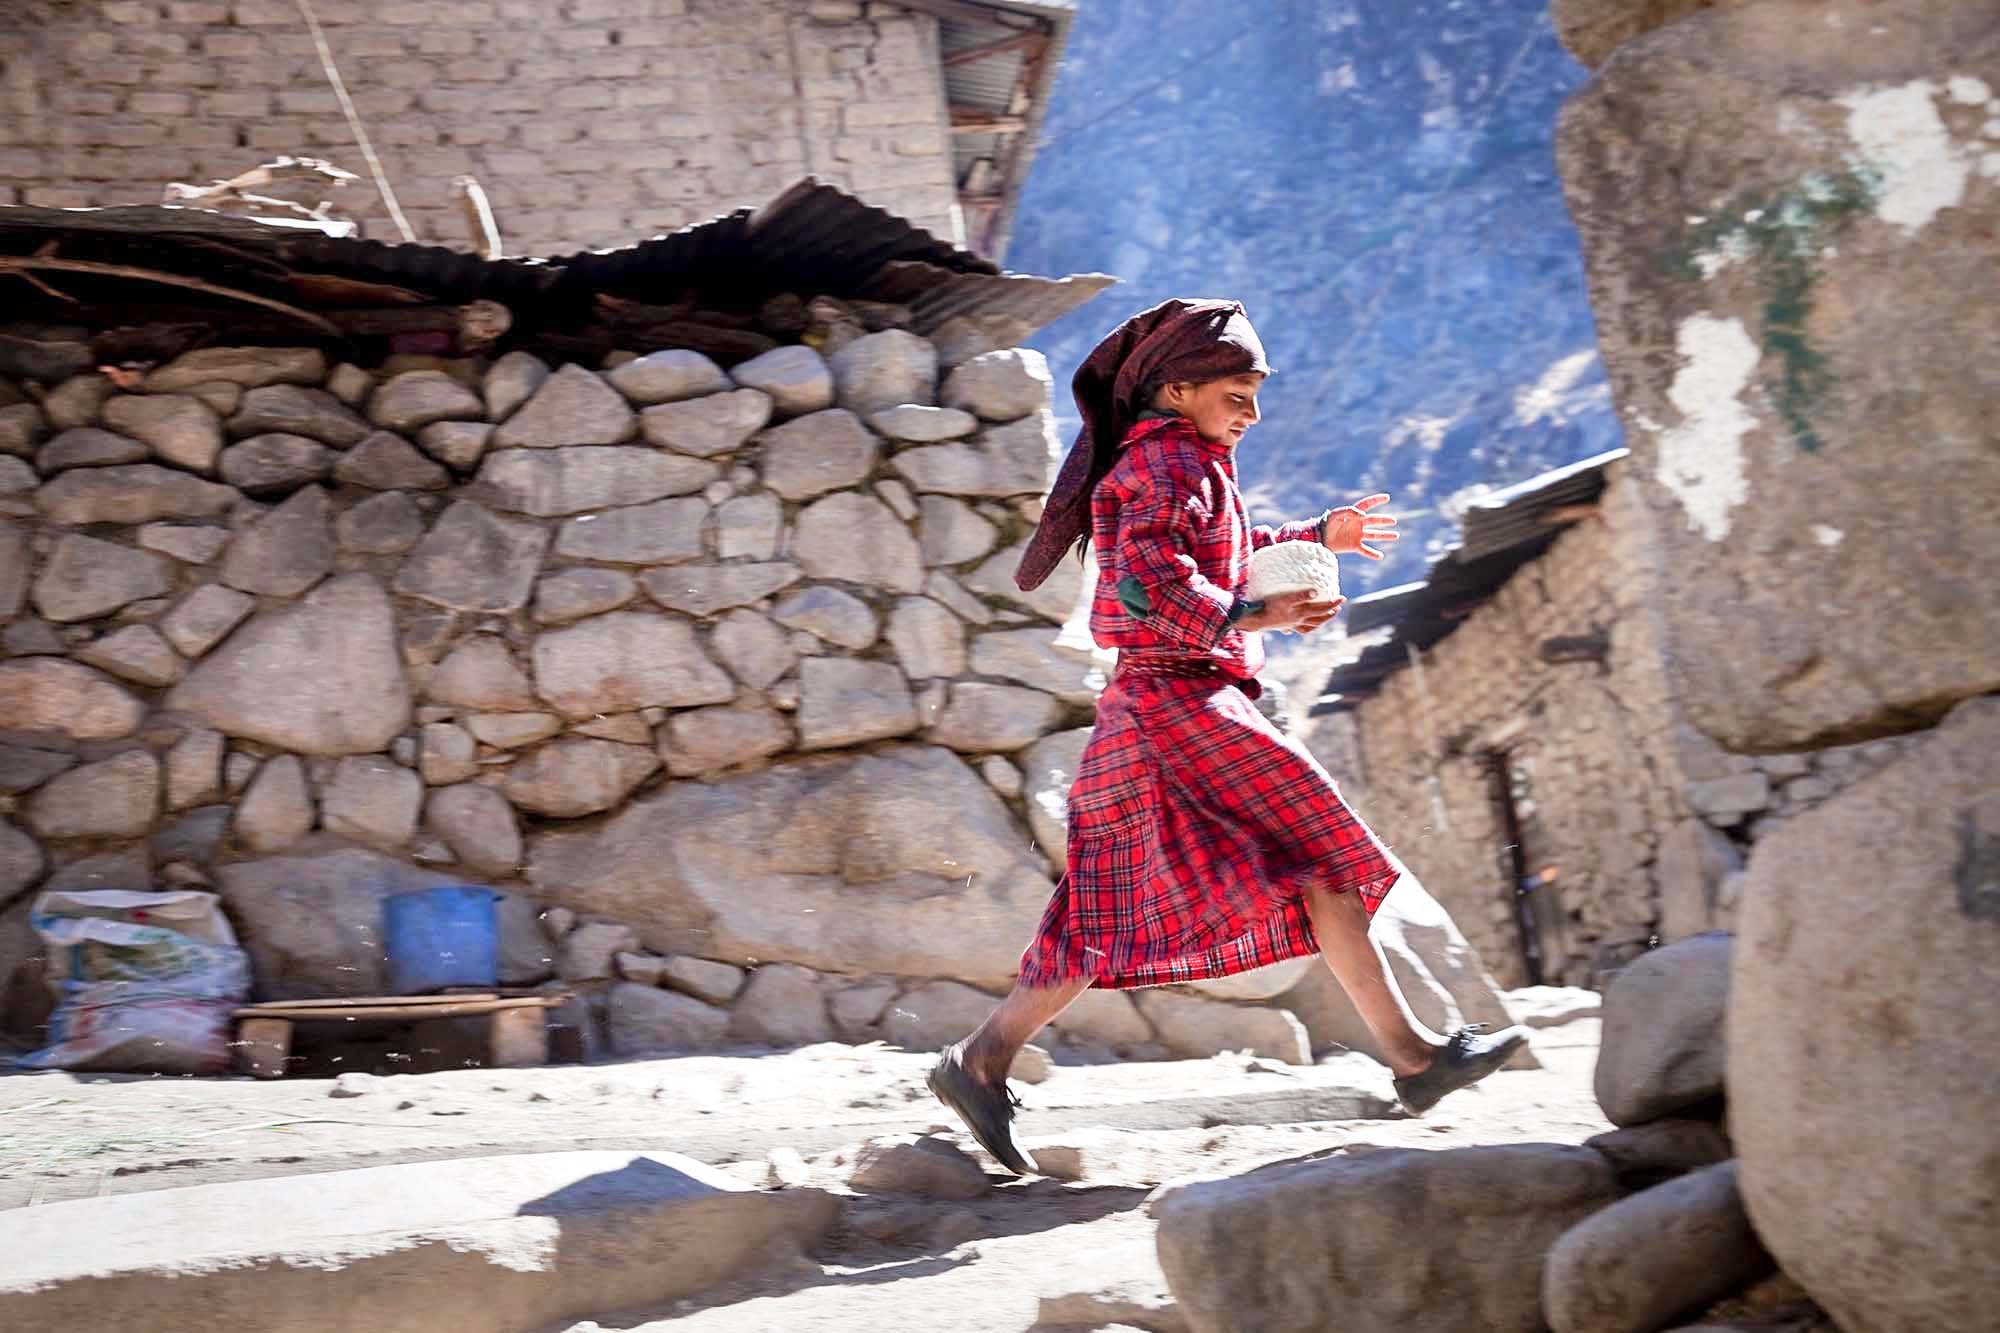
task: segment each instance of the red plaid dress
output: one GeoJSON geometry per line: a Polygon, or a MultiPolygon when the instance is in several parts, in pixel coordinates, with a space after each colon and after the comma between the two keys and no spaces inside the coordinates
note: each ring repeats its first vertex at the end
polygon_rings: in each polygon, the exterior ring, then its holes
{"type": "Polygon", "coordinates": [[[1237,487],[1231,449],[1208,444],[1182,419],[1150,419],[1132,428],[1119,461],[1092,496],[1093,543],[1101,567],[1092,607],[1093,638],[1120,651],[1117,671],[1098,704],[1096,725],[1068,797],[1068,867],[1021,962],[1020,981],[1042,987],[1087,976],[1099,987],[1119,989],[1193,981],[1243,971],[1318,951],[1302,894],[1309,888],[1358,892],[1371,916],[1399,874],[1384,847],[1344,803],[1334,780],[1301,744],[1283,735],[1256,709],[1254,675],[1264,662],[1260,637],[1233,629],[1228,615],[1253,550],[1281,540],[1321,540],[1318,522],[1252,527],[1237,487]],[[1136,580],[1151,608],[1143,617],[1126,608],[1136,580]]]}

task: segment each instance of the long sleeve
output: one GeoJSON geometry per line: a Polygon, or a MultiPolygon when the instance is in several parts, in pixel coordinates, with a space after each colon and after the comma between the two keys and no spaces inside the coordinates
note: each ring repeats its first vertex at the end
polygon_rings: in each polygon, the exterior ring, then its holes
{"type": "Polygon", "coordinates": [[[1253,525],[1249,531],[1250,548],[1254,551],[1285,541],[1323,541],[1325,514],[1315,519],[1290,522],[1274,527],[1269,525],[1253,525]]]}
{"type": "Polygon", "coordinates": [[[1205,650],[1215,647],[1231,627],[1230,612],[1236,600],[1233,594],[1201,574],[1194,554],[1198,532],[1213,518],[1200,472],[1175,467],[1170,459],[1160,459],[1160,465],[1146,469],[1143,488],[1128,496],[1118,511],[1117,546],[1121,593],[1130,612],[1143,605],[1143,619],[1150,629],[1184,646],[1205,650]]]}

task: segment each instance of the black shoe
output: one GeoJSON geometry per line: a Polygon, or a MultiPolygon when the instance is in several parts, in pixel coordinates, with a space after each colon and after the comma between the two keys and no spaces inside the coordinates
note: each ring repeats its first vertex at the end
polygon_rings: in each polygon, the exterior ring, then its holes
{"type": "Polygon", "coordinates": [[[932,1093],[957,1115],[981,1146],[1007,1170],[1018,1177],[1040,1173],[1013,1141],[1010,1124],[1021,1103],[1003,1083],[997,1087],[979,1083],[967,1072],[957,1051],[948,1049],[926,1079],[932,1093]]]}
{"type": "Polygon", "coordinates": [[[1394,1089],[1404,1109],[1413,1116],[1421,1116],[1448,1094],[1477,1082],[1501,1068],[1528,1040],[1527,1030],[1512,1026],[1487,1036],[1484,1024],[1472,1024],[1453,1031],[1429,1068],[1409,1077],[1394,1080],[1394,1089]]]}

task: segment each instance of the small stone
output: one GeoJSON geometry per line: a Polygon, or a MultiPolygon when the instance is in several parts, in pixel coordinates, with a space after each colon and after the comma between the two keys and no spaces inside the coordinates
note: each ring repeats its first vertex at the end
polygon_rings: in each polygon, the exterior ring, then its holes
{"type": "Polygon", "coordinates": [[[32,588],[32,601],[42,617],[60,623],[94,619],[135,601],[159,596],[172,590],[171,566],[161,557],[72,532],[60,537],[32,588]]]}
{"type": "Polygon", "coordinates": [[[929,1199],[968,1200],[984,1196],[991,1186],[982,1167],[951,1143],[926,1136],[872,1139],[858,1151],[847,1183],[858,1192],[906,1194],[929,1199]]]}
{"type": "Polygon", "coordinates": [[[864,650],[878,639],[879,625],[875,612],[861,599],[836,587],[816,585],[789,594],[778,602],[773,614],[778,623],[787,627],[808,632],[828,642],[853,651],[864,650]]]}
{"type": "Polygon", "coordinates": [[[449,375],[436,370],[415,370],[396,375],[376,388],[368,401],[366,416],[377,426],[406,436],[414,434],[431,423],[446,420],[479,420],[485,417],[485,406],[475,394],[449,375]]]}
{"type": "Polygon", "coordinates": [[[634,437],[638,419],[626,401],[600,375],[572,363],[555,370],[528,402],[499,425],[492,435],[493,448],[553,448],[574,445],[613,445],[634,437]]]}
{"type": "Polygon", "coordinates": [[[292,597],[305,593],[333,570],[335,550],[331,529],[331,506],[326,490],[318,485],[308,485],[237,534],[224,555],[219,571],[222,581],[232,587],[253,594],[292,597]]]}
{"type": "Polygon", "coordinates": [[[424,517],[413,500],[401,491],[388,491],[369,498],[339,516],[335,523],[336,540],[341,549],[366,554],[397,554],[412,548],[424,533],[424,517]]]}
{"type": "Polygon", "coordinates": [[[639,985],[658,986],[662,981],[667,960],[657,955],[641,952],[621,951],[614,955],[615,970],[618,976],[639,985]]]}
{"type": "Polygon", "coordinates": [[[1004,798],[1012,798],[1021,794],[1024,786],[1024,779],[1020,769],[1008,760],[998,755],[988,755],[980,760],[978,767],[982,776],[995,791],[1004,798]]]}
{"type": "Polygon", "coordinates": [[[515,662],[505,642],[497,635],[481,634],[466,639],[439,664],[426,685],[426,695],[435,702],[466,709],[493,712],[515,712],[537,709],[538,701],[528,677],[515,662]]]}
{"type": "Polygon", "coordinates": [[[336,396],[322,389],[283,384],[251,388],[244,393],[237,411],[228,422],[229,432],[238,438],[273,433],[300,436],[342,449],[358,443],[370,434],[370,425],[336,396]]]}
{"type": "Polygon", "coordinates": [[[559,525],[554,553],[567,558],[635,564],[663,564],[698,558],[703,554],[703,531],[709,507],[706,501],[697,497],[669,499],[603,510],[566,519],[559,525]]]}
{"type": "Polygon", "coordinates": [[[702,497],[712,505],[718,505],[734,496],[736,489],[735,484],[725,478],[711,483],[703,490],[702,497]]]}
{"type": "Polygon", "coordinates": [[[851,411],[833,409],[798,418],[768,431],[760,438],[762,479],[765,485],[785,499],[797,501],[857,485],[867,478],[880,455],[880,442],[851,411]]]}
{"type": "Polygon", "coordinates": [[[400,436],[386,431],[376,431],[344,454],[336,464],[332,474],[336,480],[379,490],[441,490],[450,484],[450,474],[437,463],[419,453],[416,447],[400,436]]]}
{"type": "Polygon", "coordinates": [[[223,514],[240,498],[235,489],[153,464],[136,464],[69,471],[42,486],[35,498],[44,515],[53,522],[73,526],[104,523],[135,525],[172,517],[202,518],[223,514]]]}
{"type": "Polygon", "coordinates": [[[350,407],[357,407],[365,401],[373,386],[373,377],[365,370],[350,363],[342,363],[332,370],[326,379],[326,389],[336,400],[350,407]]]}
{"type": "Polygon", "coordinates": [[[962,363],[945,378],[940,397],[948,407],[963,409],[989,422],[1012,422],[1049,407],[1053,384],[1044,355],[1029,348],[1015,348],[981,355],[962,363]]]}
{"type": "Polygon", "coordinates": [[[736,696],[736,684],[707,656],[687,623],[643,611],[616,611],[540,634],[533,645],[534,673],[542,698],[565,716],[579,719],[655,706],[675,708],[727,702],[736,696]]]}
{"type": "Polygon", "coordinates": [[[197,588],[179,601],[159,622],[159,630],[185,658],[196,659],[204,655],[247,618],[256,605],[254,597],[217,584],[208,584],[197,588]]]}
{"type": "Polygon", "coordinates": [[[963,501],[950,497],[927,495],[920,498],[920,546],[925,564],[932,566],[961,564],[985,556],[999,541],[1000,530],[963,501]]]}
{"type": "Polygon", "coordinates": [[[776,497],[765,493],[728,499],[716,508],[716,526],[717,556],[724,560],[739,558],[768,561],[777,554],[783,519],[782,505],[776,497]]]}
{"type": "Polygon", "coordinates": [[[190,387],[186,396],[196,400],[216,414],[218,421],[225,420],[239,409],[245,390],[241,386],[225,381],[212,381],[190,387]]]}
{"type": "Polygon", "coordinates": [[[359,1098],[383,1091],[383,1080],[375,1075],[354,1070],[336,1076],[327,1094],[330,1098],[341,1099],[359,1098]]]}
{"type": "Polygon", "coordinates": [[[892,478],[885,478],[874,483],[874,491],[899,519],[907,523],[916,519],[919,513],[916,502],[907,486],[899,480],[892,478]]]}
{"type": "Polygon", "coordinates": [[[474,488],[493,506],[542,517],[559,517],[617,506],[645,503],[668,496],[695,494],[716,479],[718,470],[715,464],[642,446],[599,446],[556,449],[512,449],[490,454],[483,460],[474,488]]]}
{"type": "Polygon", "coordinates": [[[424,825],[444,840],[459,861],[476,872],[500,876],[512,872],[522,860],[523,843],[513,809],[501,794],[478,784],[464,783],[433,790],[424,801],[424,825]]]}
{"type": "Polygon", "coordinates": [[[44,397],[42,408],[50,424],[58,431],[91,425],[97,421],[103,404],[118,392],[116,386],[99,374],[82,374],[66,380],[44,397]]]}
{"type": "Polygon", "coordinates": [[[794,739],[791,724],[775,709],[753,705],[733,705],[676,711],[668,718],[657,749],[672,776],[696,776],[774,756],[791,747],[794,739]]]}
{"type": "MultiPolygon", "coordinates": [[[[48,429],[47,421],[40,407],[31,403],[0,406],[0,454],[26,456],[31,454],[48,429]]],[[[218,430],[217,448],[220,443],[218,430]]]]}
{"type": "Polygon", "coordinates": [[[196,808],[163,827],[152,839],[151,846],[154,857],[161,862],[206,865],[215,861],[234,814],[233,808],[226,804],[211,804],[196,808]]]}
{"type": "Polygon", "coordinates": [[[677,956],[667,959],[662,971],[664,984],[714,1005],[724,1005],[733,1001],[745,983],[745,970],[729,964],[686,956],[677,956]]]}
{"type": "Polygon", "coordinates": [[[654,405],[724,393],[734,387],[731,378],[706,356],[690,350],[673,349],[642,356],[607,372],[604,378],[631,402],[642,405],[654,405]]]}
{"type": "Polygon", "coordinates": [[[27,745],[0,744],[0,794],[13,795],[32,789],[52,777],[74,766],[78,761],[74,755],[62,751],[27,745]]]}
{"type": "Polygon", "coordinates": [[[1061,717],[1061,706],[1052,696],[1037,690],[978,682],[953,683],[946,709],[926,733],[931,742],[964,752],[1011,751],[1023,748],[1054,729],[1061,717]]]}
{"type": "Polygon", "coordinates": [[[1107,684],[1105,670],[1091,651],[1059,644],[1055,631],[1047,626],[1027,629],[998,631],[975,636],[971,648],[971,670],[974,675],[996,677],[1050,693],[1066,704],[1090,705],[1107,684]]]}
{"type": "Polygon", "coordinates": [[[239,795],[249,786],[260,766],[258,761],[251,755],[235,751],[227,756],[224,763],[225,792],[232,796],[239,795]]]}
{"type": "Polygon", "coordinates": [[[528,401],[549,377],[550,371],[546,364],[532,354],[524,351],[513,351],[500,358],[486,373],[483,384],[487,418],[494,423],[502,422],[523,404],[528,401]]]}
{"type": "Polygon", "coordinates": [[[87,645],[73,654],[76,660],[138,684],[156,687],[168,685],[179,679],[185,665],[155,629],[147,625],[131,625],[113,632],[87,645]]]}
{"type": "Polygon", "coordinates": [[[441,421],[424,426],[418,433],[418,442],[424,452],[441,463],[462,472],[470,471],[481,460],[495,433],[495,426],[487,422],[441,421]]]}
{"type": "Polygon", "coordinates": [[[1713,1121],[1677,1118],[1669,1118],[1597,1135],[1585,1143],[1604,1156],[1617,1172],[1621,1187],[1631,1191],[1646,1189],[1662,1182],[1730,1159],[1735,1154],[1726,1133],[1713,1121]]]}
{"type": "Polygon", "coordinates": [[[578,735],[630,744],[648,744],[654,740],[651,727],[640,713],[621,713],[593,719],[573,725],[572,731],[578,735]]]}
{"type": "Polygon", "coordinates": [[[868,1040],[897,991],[896,984],[885,979],[878,979],[843,988],[830,997],[828,1007],[836,1028],[844,1038],[854,1043],[868,1040]]]}
{"type": "Polygon", "coordinates": [[[712,634],[711,642],[718,657],[742,684],[752,689],[764,689],[789,673],[797,660],[783,631],[760,613],[740,608],[721,616],[712,634]]]}
{"type": "Polygon", "coordinates": [[[205,564],[213,560],[228,542],[231,534],[227,529],[215,526],[168,523],[149,523],[139,529],[137,539],[140,546],[166,554],[184,563],[205,564]]]}
{"type": "Polygon", "coordinates": [[[418,775],[382,756],[348,756],[338,761],[332,783],[322,796],[321,822],[326,831],[354,838],[388,850],[402,847],[414,834],[423,797],[423,784],[418,775]]]}
{"type": "Polygon", "coordinates": [[[1607,1119],[1621,1127],[1644,1123],[1719,1099],[1724,1090],[1725,1018],[1728,1006],[1732,936],[1716,933],[1696,936],[1647,953],[1621,969],[1604,989],[1602,1037],[1593,1090],[1607,1119]]]}
{"type": "Polygon", "coordinates": [[[708,457],[733,452],[771,420],[772,402],[768,395],[753,389],[742,389],[679,402],[672,402],[646,408],[641,415],[641,428],[645,439],[656,446],[699,457],[708,457]]]}
{"type": "Polygon", "coordinates": [[[470,715],[463,720],[463,724],[479,742],[500,749],[512,749],[531,744],[557,734],[563,730],[562,720],[545,712],[514,712],[470,715]]]}
{"type": "Polygon", "coordinates": [[[1065,560],[1040,587],[1032,591],[1023,591],[1013,581],[1026,547],[1024,540],[984,561],[975,572],[965,580],[965,586],[970,592],[997,602],[1019,606],[1044,619],[1059,625],[1067,622],[1080,603],[1083,591],[1082,568],[1073,560],[1065,560]]]}
{"type": "Polygon", "coordinates": [[[548,938],[553,942],[559,942],[578,924],[574,910],[559,906],[550,906],[541,913],[541,921],[548,938]]]}
{"type": "Polygon", "coordinates": [[[148,846],[141,845],[82,857],[65,864],[51,874],[41,887],[46,891],[134,890],[147,892],[155,886],[148,846]]]}
{"type": "Polygon", "coordinates": [[[13,620],[0,630],[0,655],[19,657],[65,654],[69,647],[62,635],[49,623],[33,616],[13,620]]]}
{"type": "MultiPolygon", "coordinates": [[[[22,496],[36,489],[41,481],[35,467],[20,458],[0,458],[0,496],[22,496]]],[[[33,512],[31,506],[24,512],[33,512]]]]}
{"type": "Polygon", "coordinates": [[[794,1149],[781,1146],[771,1150],[767,1155],[766,1183],[768,1188],[778,1189],[807,1187],[812,1176],[804,1158],[794,1149]]]}
{"type": "Polygon", "coordinates": [[[967,660],[963,623],[940,603],[919,597],[908,597],[899,600],[891,614],[886,635],[905,674],[913,680],[964,675],[967,660]]]}
{"type": "Polygon", "coordinates": [[[926,340],[903,330],[889,330],[858,338],[834,354],[830,361],[839,405],[863,417],[903,404],[933,405],[938,365],[936,349],[926,340]]]}
{"type": "Polygon", "coordinates": [[[673,991],[616,981],[609,989],[606,1007],[612,1050],[623,1056],[710,1049],[724,1041],[730,1024],[729,1012],[673,991]]]}
{"type": "Polygon", "coordinates": [[[1684,794],[1690,809],[1713,822],[1736,823],[1744,816],[1766,808],[1773,802],[1769,776],[1759,770],[1687,784],[1684,794]]]}
{"type": "Polygon", "coordinates": [[[616,570],[580,567],[560,571],[542,578],[536,587],[532,616],[539,625],[560,625],[627,605],[639,595],[639,584],[630,574],[616,570]]]}
{"type": "Polygon", "coordinates": [[[0,818],[0,907],[4,907],[39,880],[46,866],[46,856],[38,843],[7,820],[0,818]]]}
{"type": "Polygon", "coordinates": [[[436,722],[423,725],[419,741],[419,771],[426,784],[437,785],[464,782],[480,773],[480,765],[476,762],[477,746],[470,733],[451,723],[436,722]]]}
{"type": "MultiPolygon", "coordinates": [[[[77,427],[62,431],[40,447],[34,465],[43,475],[51,477],[68,469],[108,466],[136,463],[150,456],[150,451],[145,444],[120,434],[94,427],[77,427]]],[[[29,473],[29,486],[34,484],[33,474],[29,473]]]]}
{"type": "Polygon", "coordinates": [[[250,347],[217,347],[191,351],[147,375],[144,386],[148,394],[174,393],[213,382],[226,382],[248,389],[276,383],[315,385],[325,378],[327,369],[325,355],[316,348],[250,347]]]}
{"type": "Polygon", "coordinates": [[[755,969],[734,1006],[732,1034],[748,1042],[781,1047],[806,1046],[831,1040],[834,1036],[817,973],[807,968],[781,963],[767,963],[755,969]]]}
{"type": "Polygon", "coordinates": [[[705,617],[731,607],[755,604],[784,589],[800,577],[799,566],[781,561],[722,565],[680,565],[645,572],[639,579],[650,597],[664,607],[690,616],[705,617]]]}
{"type": "MultiPolygon", "coordinates": [[[[1008,1078],[1032,1085],[1047,1081],[1053,1071],[1053,1059],[1045,1048],[1030,1044],[1021,1048],[1009,1068],[1008,1078]]],[[[1043,1165],[1043,1158],[1038,1154],[1037,1165],[1043,1165]]]]}
{"type": "Polygon", "coordinates": [[[468,500],[457,500],[446,510],[403,562],[394,582],[394,591],[454,609],[475,612],[514,612],[526,605],[550,538],[543,524],[493,512],[468,500]]]}
{"type": "Polygon", "coordinates": [[[979,420],[970,413],[954,409],[903,404],[872,414],[868,423],[880,434],[896,440],[919,443],[935,443],[971,436],[979,429],[979,420]]]}
{"type": "Polygon", "coordinates": [[[81,765],[55,776],[38,787],[28,799],[23,813],[30,828],[41,838],[91,838],[138,837],[148,832],[160,806],[161,768],[153,755],[143,750],[129,750],[108,759],[81,765]]]}
{"type": "Polygon", "coordinates": [[[649,748],[579,737],[564,737],[531,752],[510,766],[502,783],[502,791],[514,805],[549,817],[574,818],[610,809],[626,799],[639,784],[662,766],[659,757],[649,748]]]}
{"type": "Polygon", "coordinates": [[[924,576],[920,548],[906,528],[878,498],[845,491],[818,500],[802,511],[797,520],[795,549],[798,560],[808,576],[870,585],[901,593],[921,592],[924,576]]]}
{"type": "Polygon", "coordinates": [[[786,345],[737,365],[731,373],[736,384],[761,391],[771,397],[777,418],[789,418],[824,410],[834,403],[834,383],[832,374],[821,357],[813,348],[802,345],[786,345]]]}
{"type": "Polygon", "coordinates": [[[832,748],[909,734],[919,727],[916,712],[904,674],[889,663],[839,658],[805,659],[800,668],[801,701],[799,707],[800,748],[810,750],[832,748]]]}

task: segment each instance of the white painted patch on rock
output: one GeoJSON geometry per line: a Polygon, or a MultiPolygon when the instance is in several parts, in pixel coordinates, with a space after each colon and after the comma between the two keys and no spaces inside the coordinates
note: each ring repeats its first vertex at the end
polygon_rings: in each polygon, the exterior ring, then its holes
{"type": "Polygon", "coordinates": [[[1815,524],[1812,529],[1814,538],[1820,546],[1828,548],[1837,547],[1844,539],[1844,531],[1824,524],[1815,524]]]}
{"type": "Polygon", "coordinates": [[[1676,345],[1684,361],[1667,395],[1682,415],[1682,424],[1660,432],[1658,480],[1679,499],[1692,527],[1711,541],[1721,541],[1731,529],[1730,512],[1748,499],[1743,437],[1757,422],[1740,397],[1751,383],[1759,360],[1759,349],[1738,319],[1696,315],[1682,322],[1676,345]]]}
{"type": "Polygon", "coordinates": [[[1938,84],[1921,78],[1898,86],[1850,92],[1837,100],[1849,110],[1848,132],[1864,159],[1883,176],[1882,189],[1875,208],[1878,216],[1912,235],[1930,223],[1939,211],[1960,204],[1973,163],[1971,153],[1954,142],[1937,109],[1938,84]]]}
{"type": "Polygon", "coordinates": [[[1982,79],[1972,76],[1954,76],[1947,81],[1947,91],[1954,101],[1964,105],[1983,105],[1992,99],[1991,87],[1982,79]]]}

